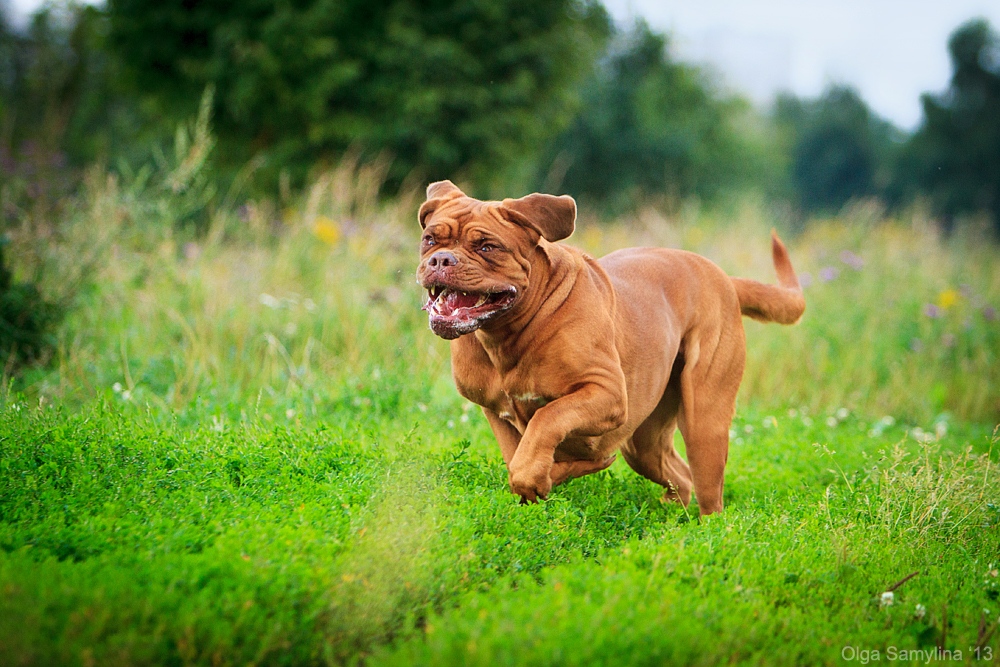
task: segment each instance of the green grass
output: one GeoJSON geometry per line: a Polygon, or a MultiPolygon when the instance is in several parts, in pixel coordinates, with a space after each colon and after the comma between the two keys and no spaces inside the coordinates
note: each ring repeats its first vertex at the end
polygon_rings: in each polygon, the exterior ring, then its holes
{"type": "MultiPolygon", "coordinates": [[[[4,378],[0,390],[0,653],[3,664],[720,664],[834,664],[850,650],[929,649],[940,644],[969,660],[998,649],[1000,606],[1000,443],[992,430],[1000,417],[1000,290],[995,250],[971,235],[941,240],[918,212],[908,219],[883,220],[863,205],[787,238],[795,267],[811,276],[806,319],[796,328],[747,324],[749,357],[727,467],[726,512],[710,519],[659,501],[661,490],[622,464],[558,488],[547,502],[522,508],[506,490],[506,473],[488,425],[451,385],[446,344],[428,331],[415,284],[415,198],[381,205],[373,195],[378,174],[346,167],[319,178],[300,200],[217,208],[205,233],[178,231],[172,192],[138,178],[118,182],[94,171],[83,194],[67,203],[55,238],[41,220],[26,219],[11,236],[25,272],[41,268],[48,292],[67,291],[75,303],[59,330],[55,364],[4,378]],[[885,606],[881,594],[915,571],[885,606]]],[[[611,224],[583,218],[573,243],[597,254],[628,245],[653,244],[696,249],[735,274],[770,280],[767,214],[749,200],[729,214],[687,208],[671,219],[652,210],[611,224]]]]}

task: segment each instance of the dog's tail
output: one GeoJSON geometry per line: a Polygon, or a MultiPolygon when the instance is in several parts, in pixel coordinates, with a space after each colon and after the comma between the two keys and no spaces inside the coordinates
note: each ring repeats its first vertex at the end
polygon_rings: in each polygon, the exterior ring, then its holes
{"type": "Polygon", "coordinates": [[[805,309],[805,302],[800,284],[792,266],[786,248],[773,229],[772,231],[772,254],[779,285],[770,285],[743,278],[731,278],[737,293],[742,314],[756,320],[784,324],[796,324],[801,318],[805,309]]]}

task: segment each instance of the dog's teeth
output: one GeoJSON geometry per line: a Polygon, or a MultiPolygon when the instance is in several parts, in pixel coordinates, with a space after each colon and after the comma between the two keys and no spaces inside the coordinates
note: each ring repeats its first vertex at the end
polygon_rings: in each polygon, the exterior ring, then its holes
{"type": "Polygon", "coordinates": [[[463,291],[461,292],[462,296],[468,297],[470,295],[467,292],[463,291]]]}
{"type": "Polygon", "coordinates": [[[482,306],[486,301],[487,300],[487,296],[488,295],[485,294],[481,295],[475,306],[476,307],[482,306]]]}

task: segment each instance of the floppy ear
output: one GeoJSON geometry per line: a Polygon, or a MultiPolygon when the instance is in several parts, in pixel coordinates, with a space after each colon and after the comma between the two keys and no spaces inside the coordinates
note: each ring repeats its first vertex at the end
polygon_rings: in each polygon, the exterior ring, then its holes
{"type": "Polygon", "coordinates": [[[567,195],[557,196],[536,193],[517,199],[506,199],[502,201],[501,209],[511,221],[535,230],[548,241],[555,242],[569,237],[574,231],[577,210],[575,200],[567,195]]]}
{"type": "Polygon", "coordinates": [[[422,228],[426,226],[426,219],[440,204],[447,200],[464,195],[462,191],[449,180],[444,180],[432,183],[427,188],[426,193],[427,201],[421,205],[418,214],[419,221],[422,228]]]}

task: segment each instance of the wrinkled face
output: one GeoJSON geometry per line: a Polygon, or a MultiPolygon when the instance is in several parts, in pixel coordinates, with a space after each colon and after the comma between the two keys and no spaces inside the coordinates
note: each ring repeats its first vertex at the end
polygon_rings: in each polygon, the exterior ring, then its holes
{"type": "Polygon", "coordinates": [[[421,243],[421,259],[417,272],[418,282],[427,290],[428,300],[423,309],[428,310],[430,327],[437,336],[450,340],[472,332],[515,307],[528,284],[530,264],[527,258],[538,241],[538,233],[506,219],[498,202],[482,202],[462,195],[440,203],[423,217],[424,228],[421,243]]]}

